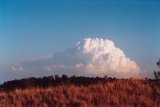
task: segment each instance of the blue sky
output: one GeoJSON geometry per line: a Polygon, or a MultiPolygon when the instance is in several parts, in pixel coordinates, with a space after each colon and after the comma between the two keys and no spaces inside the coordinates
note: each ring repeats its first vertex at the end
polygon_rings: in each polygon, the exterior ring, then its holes
{"type": "MultiPolygon", "coordinates": [[[[63,51],[74,46],[77,41],[82,41],[86,37],[97,37],[106,39],[110,39],[115,42],[115,45],[124,51],[125,54],[132,59],[139,65],[143,68],[152,72],[156,67],[155,63],[160,56],[160,29],[160,2],[156,0],[95,0],[1,0],[0,3],[0,68],[10,64],[20,63],[20,62],[33,57],[46,55],[58,52],[63,51]]],[[[0,71],[0,76],[4,71],[0,71]]]]}

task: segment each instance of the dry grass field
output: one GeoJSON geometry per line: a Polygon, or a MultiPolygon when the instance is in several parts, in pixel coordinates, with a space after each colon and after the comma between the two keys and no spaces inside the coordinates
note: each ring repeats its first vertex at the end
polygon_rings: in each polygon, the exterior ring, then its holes
{"type": "Polygon", "coordinates": [[[55,86],[41,87],[33,87],[22,89],[18,88],[13,90],[8,91],[2,90],[0,92],[0,107],[53,107],[160,107],[160,86],[155,82],[151,80],[131,79],[117,79],[113,81],[109,81],[107,80],[102,82],[98,82],[90,84],[84,85],[83,84],[79,85],[74,84],[70,83],[66,84],[60,84],[55,86]]]}

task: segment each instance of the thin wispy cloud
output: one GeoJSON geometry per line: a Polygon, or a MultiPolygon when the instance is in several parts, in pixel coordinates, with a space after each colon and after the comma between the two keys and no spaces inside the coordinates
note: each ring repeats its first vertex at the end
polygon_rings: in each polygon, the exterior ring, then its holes
{"type": "Polygon", "coordinates": [[[11,68],[12,71],[19,72],[24,71],[24,70],[22,66],[12,65],[11,68]]]}

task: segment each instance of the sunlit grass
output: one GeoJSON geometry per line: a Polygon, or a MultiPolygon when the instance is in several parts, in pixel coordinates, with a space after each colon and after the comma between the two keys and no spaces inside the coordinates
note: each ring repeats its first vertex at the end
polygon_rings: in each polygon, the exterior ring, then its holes
{"type": "Polygon", "coordinates": [[[152,83],[147,82],[147,80],[143,81],[138,79],[129,79],[127,80],[119,80],[112,82],[99,83],[95,84],[91,84],[87,86],[82,86],[84,85],[78,86],[73,84],[65,85],[64,84],[57,86],[53,87],[41,88],[19,89],[15,89],[14,91],[7,92],[1,91],[0,94],[0,105],[3,107],[16,107],[14,106],[20,107],[24,106],[43,107],[48,107],[52,106],[61,107],[104,107],[108,106],[123,107],[132,107],[136,106],[145,107],[159,107],[160,101],[160,86],[157,85],[152,83]]]}

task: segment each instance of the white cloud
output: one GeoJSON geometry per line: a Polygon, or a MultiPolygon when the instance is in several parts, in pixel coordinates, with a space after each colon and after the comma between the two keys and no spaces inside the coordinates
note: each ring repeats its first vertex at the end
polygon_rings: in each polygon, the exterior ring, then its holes
{"type": "Polygon", "coordinates": [[[27,61],[19,66],[12,66],[12,70],[15,71],[22,71],[25,69],[23,68],[27,69],[27,73],[31,67],[32,68],[31,72],[35,67],[37,71],[38,70],[44,70],[44,72],[52,72],[53,74],[59,72],[66,74],[71,74],[92,75],[101,76],[106,75],[119,77],[123,77],[138,76],[141,71],[140,67],[132,60],[126,56],[122,50],[115,46],[113,41],[107,39],[93,38],[86,38],[82,43],[78,41],[74,48],[66,50],[66,51],[52,55],[50,55],[44,58],[39,58],[36,60],[31,61],[27,61]]]}
{"type": "MultiPolygon", "coordinates": [[[[126,57],[122,50],[118,48],[115,46],[113,41],[105,39],[101,39],[97,38],[94,39],[90,38],[86,38],[85,40],[84,38],[84,43],[77,45],[77,49],[81,59],[82,60],[86,63],[80,66],[81,68],[82,66],[91,73],[96,74],[98,74],[97,75],[102,73],[103,74],[107,73],[114,74],[118,76],[118,75],[122,74],[130,76],[134,75],[132,76],[138,75],[138,74],[140,71],[140,67],[133,61],[130,58],[126,57]]],[[[79,66],[78,67],[79,69],[79,66]]]]}
{"type": "Polygon", "coordinates": [[[18,66],[15,65],[11,66],[11,70],[17,72],[23,71],[24,70],[22,66],[18,66]]]}

